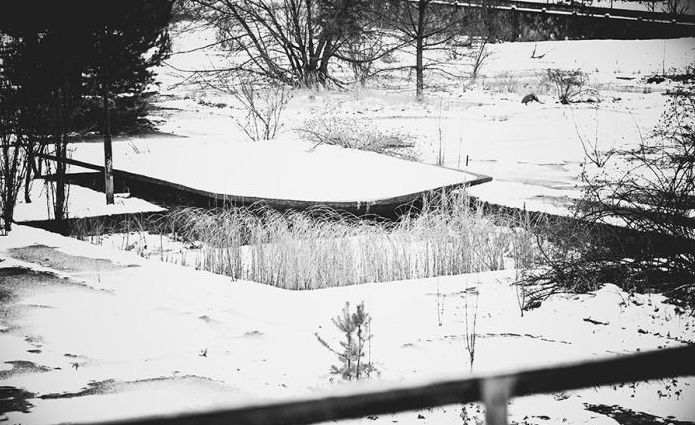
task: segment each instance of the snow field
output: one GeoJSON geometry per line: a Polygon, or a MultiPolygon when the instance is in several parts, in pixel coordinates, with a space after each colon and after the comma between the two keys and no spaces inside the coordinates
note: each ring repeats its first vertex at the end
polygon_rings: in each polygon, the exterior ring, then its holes
{"type": "MultiPolygon", "coordinates": [[[[38,395],[76,393],[87,387],[96,390],[78,397],[33,399],[30,413],[7,412],[9,422],[40,423],[95,420],[142,414],[202,409],[217,405],[244,404],[257,398],[281,398],[313,394],[342,385],[330,382],[329,366],[338,360],[317,342],[315,332],[334,344],[341,336],[331,321],[346,301],[354,305],[362,301],[373,318],[371,358],[380,373],[373,383],[401,382],[411,379],[432,379],[470,371],[465,343],[465,291],[478,300],[474,372],[497,371],[672,346],[692,340],[694,319],[655,295],[627,294],[610,284],[593,294],[555,296],[521,318],[512,282],[513,270],[306,291],[288,291],[245,281],[230,282],[228,278],[141,258],[131,253],[96,246],[20,226],[5,239],[0,255],[7,258],[0,267],[26,266],[84,282],[49,287],[50,291],[25,286],[14,303],[15,314],[3,320],[0,338],[5,361],[24,358],[41,367],[41,371],[12,373],[3,378],[3,385],[21,387],[38,395]],[[63,256],[78,256],[82,271],[58,270],[49,262],[40,268],[23,260],[35,243],[52,246],[63,256]],[[38,348],[40,352],[28,355],[25,350],[38,348]]],[[[556,423],[615,423],[604,416],[584,410],[584,403],[613,404],[663,417],[670,415],[682,420],[695,420],[689,401],[695,396],[692,378],[676,378],[671,391],[662,397],[664,382],[650,382],[608,389],[594,389],[514,400],[510,419],[518,421],[527,416],[547,415],[556,423]]],[[[459,422],[460,405],[379,417],[376,422],[423,423],[459,422]]]]}

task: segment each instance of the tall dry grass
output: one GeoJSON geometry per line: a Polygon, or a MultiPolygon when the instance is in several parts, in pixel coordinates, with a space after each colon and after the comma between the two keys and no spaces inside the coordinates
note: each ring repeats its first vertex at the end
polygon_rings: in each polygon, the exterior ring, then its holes
{"type": "Polygon", "coordinates": [[[484,214],[481,206],[473,202],[463,193],[446,193],[429,202],[416,214],[405,216],[395,222],[361,218],[325,209],[316,209],[306,212],[281,212],[261,207],[216,209],[182,208],[150,220],[125,220],[117,226],[106,226],[97,220],[86,220],[78,227],[77,237],[99,243],[102,234],[120,232],[123,238],[117,245],[148,256],[153,255],[165,261],[175,262],[237,279],[250,280],[289,289],[312,289],[365,283],[424,278],[501,269],[512,267],[527,268],[535,255],[531,223],[523,217],[484,214]]]}
{"type": "Polygon", "coordinates": [[[250,280],[290,289],[311,289],[374,282],[414,279],[500,269],[515,265],[515,246],[521,238],[531,239],[528,228],[518,227],[519,221],[509,217],[483,215],[482,209],[472,204],[465,195],[449,194],[426,206],[419,214],[402,218],[396,222],[378,222],[328,211],[292,212],[281,213],[273,210],[236,208],[217,210],[186,208],[171,212],[165,227],[184,240],[202,242],[202,247],[194,265],[198,268],[238,279],[250,280]]]}

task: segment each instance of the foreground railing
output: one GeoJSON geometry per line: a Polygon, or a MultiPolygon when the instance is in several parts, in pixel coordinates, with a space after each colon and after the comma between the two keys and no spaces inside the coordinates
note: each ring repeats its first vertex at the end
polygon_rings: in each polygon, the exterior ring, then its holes
{"type": "Polygon", "coordinates": [[[224,408],[205,412],[174,414],[104,422],[100,425],[113,424],[189,425],[194,424],[219,425],[223,424],[250,425],[308,424],[326,421],[363,417],[454,404],[481,401],[486,405],[487,425],[507,425],[507,403],[511,397],[578,389],[590,387],[671,377],[695,375],[695,345],[679,347],[572,364],[564,364],[500,374],[470,376],[418,385],[397,385],[376,389],[368,385],[368,389],[357,387],[349,394],[334,393],[321,397],[298,400],[271,402],[248,406],[224,408]]]}

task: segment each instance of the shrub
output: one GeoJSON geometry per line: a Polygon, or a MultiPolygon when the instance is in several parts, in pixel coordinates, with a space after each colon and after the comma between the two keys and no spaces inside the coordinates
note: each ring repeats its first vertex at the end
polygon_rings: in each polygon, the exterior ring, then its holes
{"type": "Polygon", "coordinates": [[[588,75],[580,70],[547,69],[547,78],[555,87],[558,100],[563,104],[568,104],[574,101],[582,94],[589,92],[593,92],[593,90],[586,87],[588,80],[588,75]]]}
{"type": "Polygon", "coordinates": [[[282,127],[281,120],[281,116],[291,97],[291,91],[283,85],[277,84],[272,84],[263,91],[256,83],[246,80],[239,83],[239,90],[232,92],[244,109],[246,114],[243,120],[237,120],[237,123],[249,138],[254,141],[267,140],[275,139],[278,130],[282,127]]]}
{"type": "Polygon", "coordinates": [[[369,120],[351,117],[330,114],[317,116],[309,119],[304,123],[303,128],[299,129],[302,138],[312,143],[316,146],[323,144],[342,146],[342,147],[370,151],[406,159],[415,160],[416,156],[414,149],[415,143],[409,140],[408,136],[401,133],[385,131],[378,128],[369,120]]]}
{"type": "Polygon", "coordinates": [[[355,314],[350,312],[350,302],[346,302],[342,312],[331,320],[345,337],[344,341],[340,341],[341,351],[332,348],[317,332],[315,335],[319,342],[330,351],[337,355],[341,364],[338,366],[332,365],[331,374],[340,375],[344,380],[360,379],[368,376],[377,371],[371,361],[371,343],[372,336],[370,328],[372,318],[365,310],[364,301],[357,305],[355,314]]]}
{"type": "Polygon", "coordinates": [[[492,52],[488,48],[488,40],[485,38],[480,38],[477,42],[472,48],[468,56],[472,59],[471,80],[474,81],[477,79],[482,68],[485,63],[490,56],[492,56],[492,52]]]}
{"type": "Polygon", "coordinates": [[[587,162],[583,178],[583,196],[575,208],[576,217],[548,227],[546,234],[553,243],[550,249],[544,250],[543,271],[525,277],[524,282],[536,287],[530,300],[537,301],[550,293],[561,291],[581,292],[594,290],[606,282],[612,282],[627,290],[653,290],[666,293],[674,302],[695,305],[695,188],[695,96],[691,88],[675,94],[660,123],[649,138],[640,141],[637,147],[613,150],[587,162]]]}

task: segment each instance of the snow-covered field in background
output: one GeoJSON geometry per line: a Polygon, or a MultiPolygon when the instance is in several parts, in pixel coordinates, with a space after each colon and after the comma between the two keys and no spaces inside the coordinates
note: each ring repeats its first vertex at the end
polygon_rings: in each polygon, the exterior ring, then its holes
{"type": "MultiPolygon", "coordinates": [[[[43,424],[120,418],[135,415],[197,410],[222,405],[241,405],[257,399],[277,399],[305,396],[346,387],[328,373],[337,359],[316,340],[315,332],[336,345],[341,335],[331,321],[347,301],[353,305],[363,301],[372,318],[371,358],[380,373],[370,380],[373,385],[456,376],[471,372],[465,345],[466,290],[469,298],[469,324],[477,297],[476,345],[473,372],[488,372],[608,356],[693,342],[695,318],[664,302],[661,295],[630,295],[609,284],[592,295],[556,296],[521,317],[513,285],[514,271],[493,272],[413,281],[370,284],[310,291],[288,291],[250,282],[232,282],[227,278],[142,258],[131,253],[99,247],[19,225],[3,242],[0,254],[8,298],[3,298],[0,339],[2,350],[2,385],[33,392],[28,413],[7,412],[8,423],[43,424]],[[24,274],[5,273],[15,267],[28,267],[24,274]]],[[[515,399],[510,408],[511,420],[521,423],[616,424],[608,417],[585,410],[587,405],[613,405],[662,417],[695,421],[695,378],[673,379],[515,399]]],[[[460,423],[461,406],[450,406],[353,421],[357,423],[460,423]]]]}
{"type": "MultiPolygon", "coordinates": [[[[601,149],[638,142],[640,137],[648,135],[665,108],[667,84],[645,84],[641,78],[661,72],[681,72],[695,63],[695,38],[669,40],[601,40],[506,43],[490,45],[492,54],[483,67],[481,78],[473,85],[466,76],[470,66],[463,60],[449,61],[448,66],[462,75],[458,78],[433,74],[426,81],[429,87],[424,102],[414,100],[412,74],[404,73],[397,79],[377,79],[365,88],[354,88],[344,91],[296,91],[283,116],[283,130],[272,144],[276,145],[278,158],[282,161],[285,149],[295,149],[305,121],[314,116],[330,114],[367,121],[386,131],[397,131],[415,143],[422,162],[435,163],[441,151],[446,166],[493,176],[494,181],[471,189],[472,194],[495,203],[559,213],[566,213],[567,199],[579,196],[577,186],[584,154],[581,139],[590,146],[596,145],[601,149]],[[560,105],[544,77],[546,68],[583,69],[589,76],[589,85],[598,90],[597,102],[560,105]],[[521,104],[521,96],[536,92],[543,103],[521,104]],[[531,59],[534,49],[543,59],[531,59]]],[[[225,143],[249,143],[237,124],[246,115],[233,96],[192,84],[176,85],[184,75],[165,65],[161,68],[159,78],[163,83],[160,105],[164,110],[154,112],[162,120],[161,131],[192,137],[191,142],[207,138],[225,143]]],[[[179,69],[198,69],[221,64],[220,52],[203,50],[173,56],[168,63],[179,69]]],[[[196,38],[185,32],[174,42],[174,51],[187,51],[211,41],[212,33],[198,33],[196,38]]],[[[401,54],[399,65],[410,64],[411,56],[401,54]]],[[[335,153],[349,159],[353,154],[337,149],[335,153]]],[[[266,161],[273,164],[274,154],[270,149],[266,161]]],[[[176,164],[185,156],[172,153],[176,164]]],[[[386,167],[382,175],[396,177],[386,167]]],[[[285,173],[285,167],[278,169],[278,176],[285,173]]]]}

